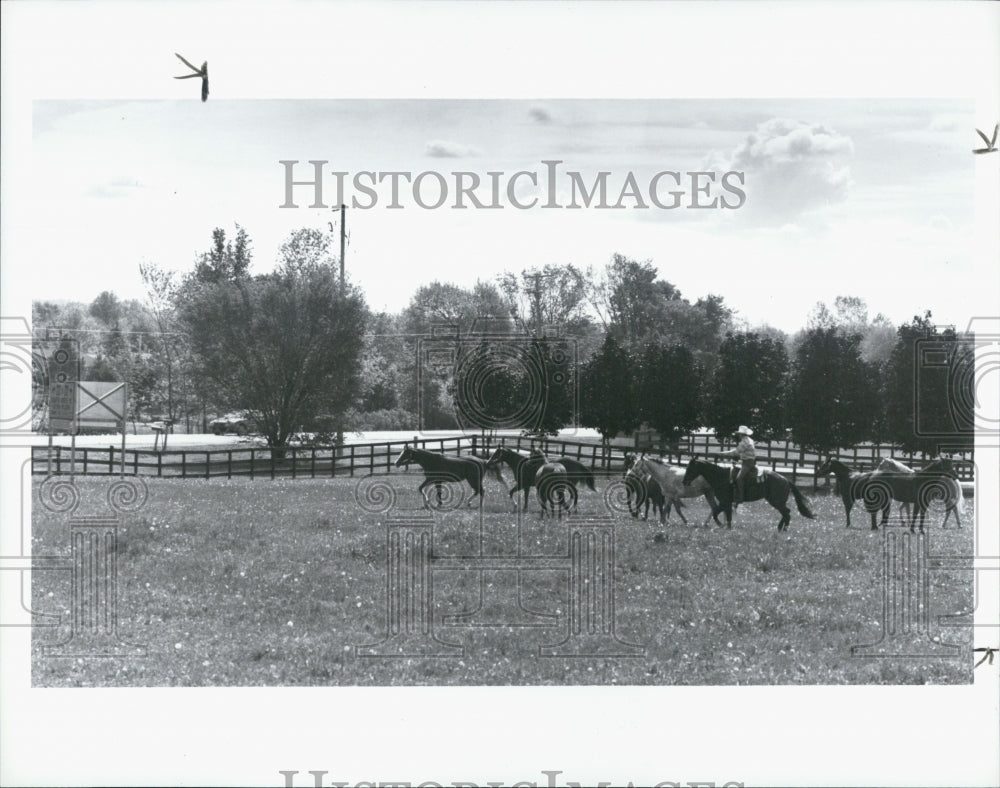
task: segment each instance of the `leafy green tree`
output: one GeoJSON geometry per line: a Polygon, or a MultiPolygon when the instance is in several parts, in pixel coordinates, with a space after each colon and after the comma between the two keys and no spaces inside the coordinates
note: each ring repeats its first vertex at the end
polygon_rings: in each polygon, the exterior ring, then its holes
{"type": "Polygon", "coordinates": [[[177,304],[179,321],[188,336],[197,374],[214,384],[214,392],[228,407],[250,411],[272,447],[283,448],[291,434],[320,414],[340,414],[350,406],[357,395],[366,311],[362,295],[351,286],[341,291],[338,274],[329,265],[317,264],[283,267],[271,274],[206,282],[182,289],[183,297],[177,304]]]}
{"type": "Polygon", "coordinates": [[[212,233],[212,245],[209,251],[202,254],[195,267],[194,278],[199,282],[207,284],[215,284],[225,281],[234,281],[247,277],[252,259],[251,242],[245,230],[237,224],[234,238],[227,240],[225,230],[216,227],[212,233]]]}
{"type": "Polygon", "coordinates": [[[117,327],[122,316],[123,307],[120,301],[114,293],[109,291],[103,291],[89,306],[89,314],[101,322],[104,326],[111,327],[117,327]]]}
{"type": "Polygon", "coordinates": [[[968,373],[974,366],[973,347],[968,337],[957,334],[953,328],[940,329],[933,323],[931,312],[927,311],[923,316],[914,316],[910,322],[899,326],[895,345],[887,365],[885,393],[887,431],[891,441],[906,450],[932,454],[945,449],[951,450],[973,448],[971,405],[975,401],[974,376],[968,373]]]}
{"type": "Polygon", "coordinates": [[[638,398],[640,418],[659,433],[663,441],[675,442],[682,434],[699,427],[700,415],[701,374],[693,354],[687,347],[680,345],[669,346],[648,344],[642,356],[638,398]]]}
{"type": "Polygon", "coordinates": [[[598,429],[606,446],[617,433],[634,431],[641,422],[634,382],[636,365],[628,352],[618,342],[612,334],[608,334],[601,348],[581,369],[580,395],[581,405],[580,421],[583,426],[598,429]]]}
{"type": "Polygon", "coordinates": [[[762,438],[785,434],[785,397],[789,367],[788,356],[783,344],[749,331],[749,333],[728,333],[720,347],[718,366],[713,377],[706,401],[705,423],[714,427],[719,437],[731,435],[742,423],[749,426],[762,438]]]}
{"type": "Polygon", "coordinates": [[[513,317],[522,321],[534,335],[540,337],[545,327],[557,327],[564,334],[577,334],[591,324],[587,311],[587,283],[584,273],[572,265],[547,265],[541,268],[525,269],[519,275],[507,272],[497,277],[497,284],[503,296],[507,310],[513,317]]]}
{"type": "Polygon", "coordinates": [[[788,421],[797,445],[823,452],[852,445],[871,439],[880,418],[880,405],[877,381],[877,369],[862,359],[860,350],[861,334],[843,335],[836,327],[809,329],[797,350],[788,395],[788,421]]]}

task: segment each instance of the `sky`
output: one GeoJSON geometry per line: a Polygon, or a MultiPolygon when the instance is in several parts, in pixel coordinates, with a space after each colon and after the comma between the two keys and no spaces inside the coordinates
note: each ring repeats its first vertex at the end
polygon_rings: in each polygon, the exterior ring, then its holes
{"type": "MultiPolygon", "coordinates": [[[[374,310],[400,311],[420,285],[436,280],[467,286],[500,274],[553,263],[600,267],[616,252],[651,263],[691,301],[711,293],[721,295],[747,325],[767,323],[789,332],[802,328],[816,302],[856,295],[897,323],[930,309],[939,323],[966,323],[973,264],[974,158],[968,154],[975,102],[961,99],[501,99],[197,100],[198,80],[177,81],[177,100],[40,100],[32,105],[32,241],[26,274],[32,299],[90,301],[104,289],[128,299],[145,297],[137,267],[145,262],[184,273],[209,246],[212,228],[244,226],[253,241],[255,273],[273,269],[279,245],[300,226],[339,233],[334,171],[346,172],[348,272],[374,310]],[[375,206],[351,184],[358,171],[442,173],[449,198],[440,208],[420,208],[411,185],[400,180],[399,208],[391,209],[390,182],[380,184],[375,206]],[[587,207],[577,191],[576,209],[541,208],[547,198],[546,161],[556,161],[556,204],[574,203],[572,170],[589,190],[600,172],[608,172],[608,205],[614,205],[631,172],[643,198],[625,197],[620,210],[587,207]],[[502,209],[456,208],[455,171],[478,175],[480,203],[491,204],[489,172],[498,172],[502,209]],[[664,170],[683,174],[681,207],[664,210],[647,199],[651,177],[664,170]],[[313,187],[296,186],[293,208],[285,207],[285,160],[295,161],[294,180],[313,180],[312,160],[324,161],[324,209],[313,208],[313,187]],[[691,171],[715,173],[711,198],[721,195],[738,208],[691,209],[691,171]],[[541,198],[533,209],[517,210],[506,197],[510,176],[521,170],[537,173],[538,189],[523,176],[515,181],[515,197],[523,204],[541,198]],[[721,177],[738,171],[745,199],[719,188],[721,177]]],[[[426,206],[438,202],[438,176],[424,177],[417,195],[426,206]]],[[[657,189],[662,204],[670,205],[671,175],[657,189]]]]}

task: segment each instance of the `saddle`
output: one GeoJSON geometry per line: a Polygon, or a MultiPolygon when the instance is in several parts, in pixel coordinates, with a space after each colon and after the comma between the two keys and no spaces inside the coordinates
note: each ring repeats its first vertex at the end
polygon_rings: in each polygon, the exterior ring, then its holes
{"type": "MultiPolygon", "coordinates": [[[[769,471],[755,467],[747,476],[744,480],[744,499],[751,497],[751,493],[756,493],[765,480],[765,476],[769,471]]],[[[733,466],[730,471],[729,482],[735,493],[735,484],[741,467],[733,466]]]]}

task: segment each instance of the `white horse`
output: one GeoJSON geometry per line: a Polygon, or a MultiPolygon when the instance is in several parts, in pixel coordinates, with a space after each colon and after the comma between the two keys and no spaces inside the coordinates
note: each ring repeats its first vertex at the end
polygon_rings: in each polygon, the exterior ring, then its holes
{"type": "Polygon", "coordinates": [[[703,524],[708,525],[709,518],[715,519],[716,523],[721,525],[717,517],[719,510],[718,504],[709,482],[700,476],[687,486],[682,482],[686,471],[682,468],[675,467],[642,455],[636,460],[632,454],[625,459],[629,470],[641,479],[647,475],[657,482],[664,496],[664,505],[661,511],[660,523],[664,524],[669,516],[670,506],[674,505],[686,525],[687,521],[679,507],[679,499],[705,496],[711,508],[711,512],[703,524]]]}

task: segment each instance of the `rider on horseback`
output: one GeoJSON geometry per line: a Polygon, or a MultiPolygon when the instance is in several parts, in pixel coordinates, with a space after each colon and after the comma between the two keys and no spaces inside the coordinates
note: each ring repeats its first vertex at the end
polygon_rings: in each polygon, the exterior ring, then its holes
{"type": "Polygon", "coordinates": [[[739,437],[739,441],[735,449],[727,452],[720,453],[718,457],[740,459],[741,467],[737,476],[735,486],[734,507],[743,501],[745,484],[748,478],[752,478],[756,473],[756,455],[754,443],[751,439],[752,430],[741,424],[735,434],[739,437]]]}

